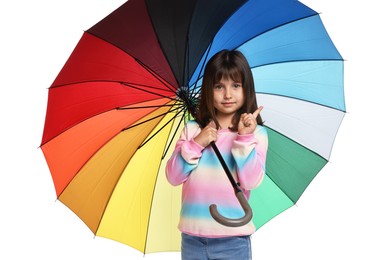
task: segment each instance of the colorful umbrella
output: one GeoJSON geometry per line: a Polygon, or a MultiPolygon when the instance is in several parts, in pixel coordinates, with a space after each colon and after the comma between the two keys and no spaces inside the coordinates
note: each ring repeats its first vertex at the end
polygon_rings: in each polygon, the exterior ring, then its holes
{"type": "Polygon", "coordinates": [[[134,0],[127,2],[84,33],[70,57],[49,89],[47,111],[41,147],[51,172],[58,199],[82,219],[95,235],[116,240],[129,245],[143,252],[174,251],[180,250],[180,234],[177,229],[180,207],[181,189],[168,184],[165,177],[165,165],[180,131],[186,121],[191,118],[189,109],[195,104],[205,63],[213,54],[222,49],[238,49],[248,58],[255,80],[258,102],[265,107],[262,113],[269,136],[266,177],[260,187],[252,192],[249,202],[253,210],[253,220],[257,229],[278,214],[295,204],[303,192],[316,175],[327,163],[336,134],[345,112],[343,88],[343,60],[330,39],[317,13],[299,2],[291,0],[214,1],[176,0],[163,1],[151,0],[134,0]]]}

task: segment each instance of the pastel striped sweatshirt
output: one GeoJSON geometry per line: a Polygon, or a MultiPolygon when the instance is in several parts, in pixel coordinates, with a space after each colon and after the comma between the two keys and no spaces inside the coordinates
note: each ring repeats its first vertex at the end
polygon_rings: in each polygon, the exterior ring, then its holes
{"type": "MultiPolygon", "coordinates": [[[[249,235],[255,233],[255,227],[252,221],[241,227],[227,227],[220,224],[213,219],[209,211],[209,205],[216,204],[220,213],[227,218],[241,218],[244,213],[235,195],[232,187],[222,167],[211,146],[204,148],[193,140],[202,131],[196,121],[189,121],[183,129],[174,151],[167,164],[166,173],[168,181],[174,186],[182,184],[182,206],[179,225],[179,230],[190,235],[205,237],[220,237],[249,235]]],[[[239,182],[244,193],[249,200],[250,190],[258,187],[263,179],[265,171],[265,165],[268,142],[266,128],[258,125],[254,133],[246,135],[240,135],[227,129],[219,130],[216,144],[235,179],[239,182]]]]}

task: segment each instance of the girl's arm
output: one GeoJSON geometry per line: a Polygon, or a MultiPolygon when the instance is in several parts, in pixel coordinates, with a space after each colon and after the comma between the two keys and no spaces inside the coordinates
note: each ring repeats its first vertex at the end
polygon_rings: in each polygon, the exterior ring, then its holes
{"type": "Polygon", "coordinates": [[[186,181],[192,170],[197,167],[200,158],[202,154],[204,147],[195,142],[193,138],[200,132],[200,130],[197,124],[193,122],[188,122],[184,128],[181,134],[179,139],[176,144],[174,151],[170,159],[168,160],[166,168],[166,175],[169,182],[174,186],[179,185],[186,181]]]}
{"type": "Polygon", "coordinates": [[[268,139],[267,132],[265,127],[258,126],[253,134],[238,135],[235,141],[233,142],[232,153],[236,163],[237,169],[238,181],[243,189],[247,190],[251,190],[259,186],[264,177],[265,171],[266,156],[268,147],[268,139]]]}

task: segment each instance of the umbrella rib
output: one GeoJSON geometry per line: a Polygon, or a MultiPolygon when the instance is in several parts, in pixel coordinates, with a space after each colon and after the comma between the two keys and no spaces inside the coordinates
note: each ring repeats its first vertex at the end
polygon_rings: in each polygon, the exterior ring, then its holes
{"type": "MultiPolygon", "coordinates": [[[[171,100],[175,100],[177,99],[170,97],[172,96],[167,96],[162,94],[156,93],[152,91],[141,88],[129,83],[121,82],[122,85],[133,88],[143,91],[147,93],[148,93],[158,96],[165,98],[167,98],[171,100]]],[[[147,86],[142,86],[144,87],[148,87],[152,88],[153,87],[147,86]]]]}
{"type": "MultiPolygon", "coordinates": [[[[304,146],[295,140],[282,133],[271,127],[266,124],[266,122],[264,122],[265,127],[266,127],[277,133],[287,139],[293,142],[298,145],[303,147],[312,153],[323,159],[328,162],[329,160],[329,159],[321,155],[317,152],[305,146],[304,146]]],[[[341,122],[344,117],[344,114],[338,126],[338,130],[340,128],[341,122]]],[[[335,109],[335,110],[340,111],[340,110],[335,109]]],[[[344,112],[344,113],[346,112],[342,111],[340,112],[344,112]]],[[[331,149],[332,151],[332,148],[331,149]]]]}
{"type": "Polygon", "coordinates": [[[195,96],[199,94],[201,92],[201,88],[199,87],[194,87],[193,90],[197,89],[196,93],[194,94],[195,96]]]}
{"type": "Polygon", "coordinates": [[[188,84],[188,80],[190,79],[186,80],[184,76],[189,75],[189,56],[190,46],[189,48],[190,40],[190,30],[194,13],[194,10],[192,10],[190,19],[188,20],[190,21],[187,26],[186,31],[186,37],[185,50],[184,65],[184,69],[182,77],[183,86],[184,84],[188,84]]]}
{"type": "Polygon", "coordinates": [[[132,128],[143,124],[153,120],[160,117],[164,116],[170,113],[179,109],[181,108],[174,108],[176,109],[169,110],[169,111],[153,117],[141,122],[122,129],[122,131],[128,130],[132,128]]]}
{"type": "MultiPolygon", "coordinates": [[[[210,52],[213,41],[214,40],[212,40],[208,47],[205,58],[202,63],[202,65],[199,71],[197,78],[195,82],[195,86],[192,91],[194,91],[197,85],[197,84],[201,77],[201,72],[202,74],[203,69],[205,66],[207,58],[210,52]]],[[[197,91],[197,95],[199,92],[200,91],[197,91]]],[[[193,93],[194,92],[190,93],[193,94],[193,93]]]]}
{"type": "Polygon", "coordinates": [[[171,90],[171,91],[175,93],[176,92],[175,88],[173,88],[170,84],[166,84],[166,82],[165,82],[159,77],[157,73],[150,68],[148,66],[138,59],[135,58],[136,61],[149,72],[150,72],[152,76],[153,74],[153,78],[154,77],[165,86],[171,90]]]}
{"type": "Polygon", "coordinates": [[[275,132],[294,143],[300,146],[305,148],[305,149],[318,156],[319,158],[320,156],[323,160],[328,161],[328,159],[321,155],[315,151],[314,151],[303,145],[293,139],[278,131],[271,127],[269,127],[265,122],[265,126],[275,132]]]}
{"type": "Polygon", "coordinates": [[[163,154],[162,159],[164,159],[166,155],[167,154],[169,149],[173,142],[174,138],[176,135],[178,131],[182,121],[183,121],[185,117],[185,113],[182,114],[184,115],[182,115],[178,125],[177,126],[172,137],[169,142],[163,154]]]}
{"type": "Polygon", "coordinates": [[[125,110],[138,109],[153,108],[170,107],[178,106],[175,104],[171,104],[173,105],[167,104],[163,105],[159,105],[149,106],[140,106],[124,107],[119,107],[115,109],[120,110],[125,110]]]}
{"type": "Polygon", "coordinates": [[[62,87],[76,84],[91,83],[106,83],[106,82],[123,84],[134,85],[138,85],[143,87],[155,89],[169,91],[167,90],[172,91],[173,93],[177,92],[173,89],[172,89],[168,86],[166,87],[170,88],[168,90],[163,88],[159,87],[146,85],[135,83],[127,82],[119,80],[115,80],[97,79],[92,79],[90,80],[83,80],[71,82],[55,85],[50,86],[50,88],[48,89],[62,87]]]}
{"type": "MultiPolygon", "coordinates": [[[[141,148],[147,143],[155,136],[165,128],[170,122],[176,118],[176,116],[174,116],[167,122],[158,130],[151,136],[141,144],[138,148],[141,148]]],[[[181,107],[181,110],[176,114],[180,114],[185,108],[186,107],[181,107]]],[[[167,114],[171,112],[167,112],[166,114],[167,114]]]]}
{"type": "Polygon", "coordinates": [[[317,59],[299,59],[284,61],[276,61],[274,62],[266,63],[251,67],[251,69],[267,66],[279,64],[286,64],[296,62],[303,62],[310,61],[308,62],[323,61],[345,61],[345,60],[341,58],[342,59],[328,58],[319,58],[317,59]]]}
{"type": "Polygon", "coordinates": [[[299,100],[303,102],[309,103],[323,107],[338,111],[345,113],[347,112],[343,110],[333,107],[315,102],[300,98],[296,97],[293,97],[285,95],[273,93],[258,91],[257,90],[256,94],[261,94],[275,96],[283,97],[292,99],[299,100]]]}
{"type": "Polygon", "coordinates": [[[188,80],[187,81],[186,78],[187,76],[187,80],[189,75],[189,46],[188,48],[189,43],[189,39],[188,30],[187,32],[186,43],[185,60],[185,64],[182,79],[183,84],[184,82],[188,82],[188,80]]]}

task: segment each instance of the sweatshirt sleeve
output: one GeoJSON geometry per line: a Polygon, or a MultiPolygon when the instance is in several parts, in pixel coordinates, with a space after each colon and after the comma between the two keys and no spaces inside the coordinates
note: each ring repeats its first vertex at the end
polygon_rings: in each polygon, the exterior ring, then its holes
{"type": "Polygon", "coordinates": [[[268,146],[268,137],[266,127],[258,126],[253,134],[243,135],[237,135],[236,139],[233,143],[232,151],[233,157],[236,163],[237,168],[238,180],[242,188],[246,190],[251,190],[259,186],[263,179],[265,173],[266,157],[268,146]]]}
{"type": "Polygon", "coordinates": [[[199,126],[195,122],[189,121],[183,129],[181,133],[180,137],[176,144],[174,151],[172,155],[168,161],[166,167],[166,175],[169,183],[175,186],[181,184],[186,181],[192,170],[196,168],[203,151],[204,147],[195,142],[193,138],[200,132],[199,126]]]}

